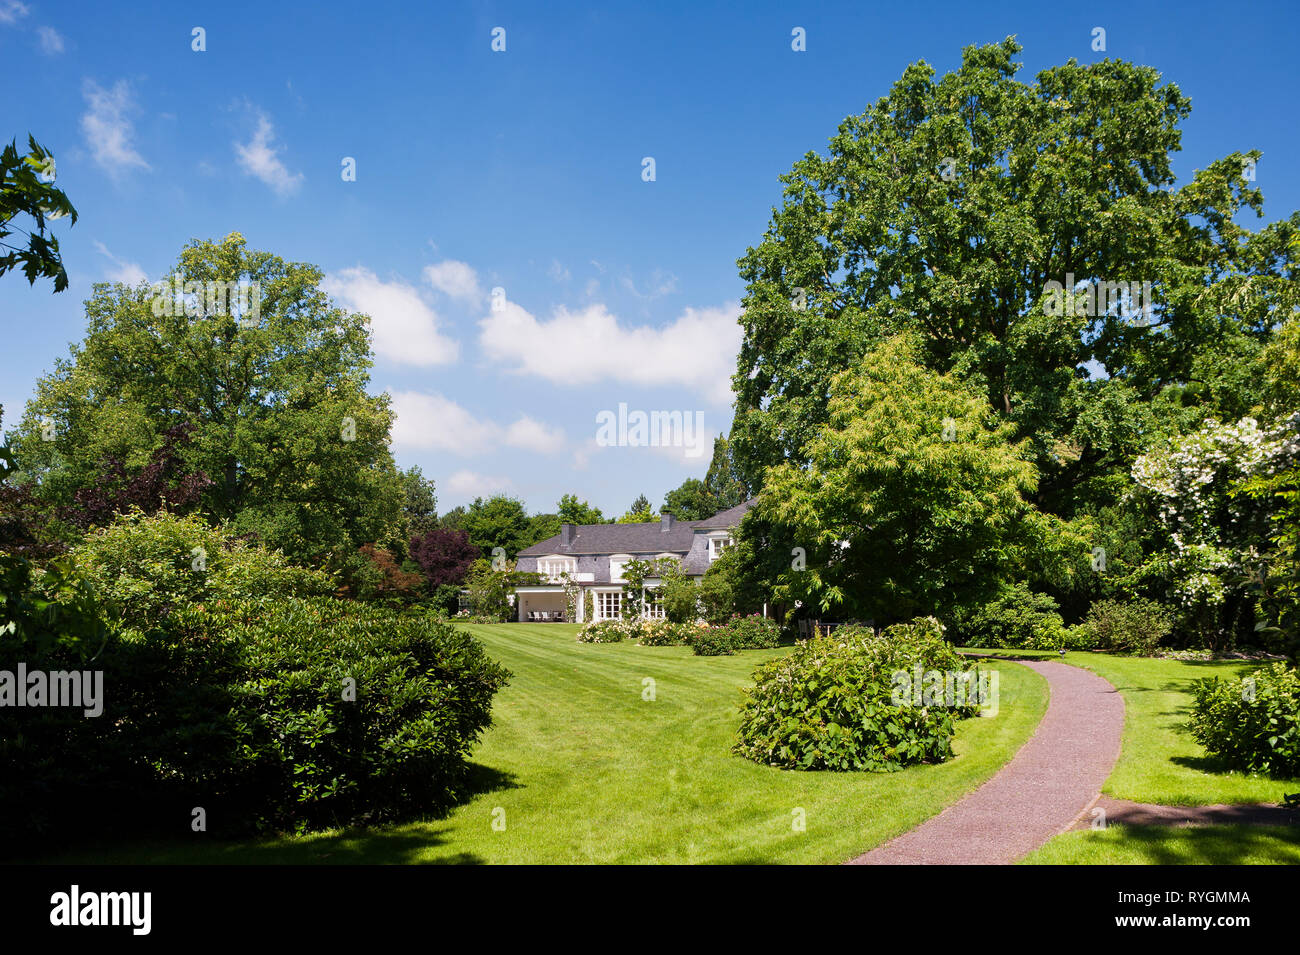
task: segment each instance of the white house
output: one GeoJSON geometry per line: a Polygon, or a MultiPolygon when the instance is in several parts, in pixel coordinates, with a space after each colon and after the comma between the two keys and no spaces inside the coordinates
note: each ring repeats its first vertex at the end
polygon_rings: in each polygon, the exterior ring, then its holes
{"type": "MultiPolygon", "coordinates": [[[[517,571],[539,573],[545,580],[541,585],[517,587],[515,605],[518,620],[566,618],[564,579],[565,574],[581,588],[576,622],[585,622],[585,594],[591,593],[594,620],[621,618],[623,569],[629,561],[677,558],[686,574],[699,578],[725,549],[734,543],[734,530],[756,499],[751,500],[700,521],[678,521],[665,512],[659,522],[631,524],[562,525],[560,534],[531,546],[518,554],[517,571]]],[[[659,599],[647,600],[646,616],[663,617],[663,609],[659,599]]],[[[648,578],[647,585],[657,586],[658,578],[648,578]]]]}

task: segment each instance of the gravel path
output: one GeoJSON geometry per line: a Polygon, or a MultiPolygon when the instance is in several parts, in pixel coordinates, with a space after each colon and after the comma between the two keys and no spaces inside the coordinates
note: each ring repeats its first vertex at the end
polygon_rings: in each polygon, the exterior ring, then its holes
{"type": "Polygon", "coordinates": [[[1119,755],[1124,719],[1124,704],[1121,695],[1109,682],[1083,669],[1056,662],[1017,661],[1047,678],[1051,694],[1048,709],[1033,736],[1009,762],[981,787],[921,825],[855,859],[849,864],[1011,864],[1087,816],[1119,755]]]}

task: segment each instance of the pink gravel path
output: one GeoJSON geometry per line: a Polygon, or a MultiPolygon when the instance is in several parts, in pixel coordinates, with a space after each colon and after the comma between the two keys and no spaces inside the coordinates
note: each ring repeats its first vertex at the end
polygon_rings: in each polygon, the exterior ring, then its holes
{"type": "Polygon", "coordinates": [[[898,864],[1011,864],[1053,837],[1071,828],[1092,806],[1119,756],[1125,709],[1121,695],[1109,682],[1085,670],[1057,662],[1018,661],[1047,678],[1051,694],[1048,708],[1033,736],[1002,769],[978,789],[919,826],[857,858],[849,864],[883,865],[898,864]]]}

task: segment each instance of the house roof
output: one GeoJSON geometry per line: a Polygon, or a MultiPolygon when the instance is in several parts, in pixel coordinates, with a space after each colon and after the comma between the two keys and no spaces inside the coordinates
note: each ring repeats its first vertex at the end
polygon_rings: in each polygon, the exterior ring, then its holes
{"type": "Polygon", "coordinates": [[[729,509],[720,512],[702,521],[694,522],[697,530],[728,529],[737,527],[745,514],[749,510],[757,503],[757,498],[752,498],[729,509]]]}
{"type": "Polygon", "coordinates": [[[550,554],[634,554],[667,553],[685,554],[690,550],[696,530],[734,528],[755,500],[751,500],[701,521],[674,521],[671,527],[664,531],[661,521],[627,524],[574,525],[569,546],[562,545],[562,535],[558,534],[537,543],[519,552],[518,557],[544,556],[550,554]]]}

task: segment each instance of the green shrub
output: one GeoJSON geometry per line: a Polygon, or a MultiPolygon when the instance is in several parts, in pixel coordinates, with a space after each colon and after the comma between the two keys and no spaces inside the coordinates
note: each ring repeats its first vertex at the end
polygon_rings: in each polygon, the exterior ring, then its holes
{"type": "Polygon", "coordinates": [[[459,611],[459,602],[460,586],[453,584],[441,584],[434,588],[428,600],[428,605],[440,615],[446,617],[454,616],[459,611]]]}
{"type": "Polygon", "coordinates": [[[726,625],[697,628],[696,633],[690,638],[690,645],[694,654],[703,656],[732,655],[736,650],[735,635],[726,625]]]}
{"type": "Polygon", "coordinates": [[[669,646],[686,645],[699,628],[695,624],[685,623],[676,623],[668,619],[648,620],[640,629],[639,643],[644,646],[669,646]]]}
{"type": "Polygon", "coordinates": [[[579,632],[577,636],[577,641],[583,643],[610,643],[637,639],[641,632],[639,622],[634,620],[615,619],[597,621],[586,624],[579,632]]]}
{"type": "Polygon", "coordinates": [[[1208,752],[1233,768],[1285,778],[1300,778],[1300,672],[1279,662],[1239,680],[1204,679],[1194,683],[1193,715],[1190,724],[1192,735],[1208,752]]]}
{"type": "MultiPolygon", "coordinates": [[[[507,681],[510,673],[488,658],[479,642],[430,615],[371,608],[331,599],[291,600],[274,602],[244,601],[189,611],[177,622],[190,639],[233,642],[238,650],[228,691],[231,705],[230,763],[218,769],[231,772],[230,797],[264,827],[304,829],[440,812],[462,797],[469,750],[490,723],[492,697],[507,681]]],[[[193,758],[189,746],[165,772],[185,776],[193,758]]]]}
{"type": "Polygon", "coordinates": [[[677,560],[664,559],[658,564],[661,581],[660,591],[666,619],[676,624],[693,624],[700,615],[699,598],[699,588],[694,578],[687,575],[677,560]]]}
{"type": "Polygon", "coordinates": [[[698,606],[705,620],[712,625],[721,625],[726,623],[736,610],[736,598],[737,576],[735,549],[730,548],[714,561],[700,580],[698,588],[698,606]]]}
{"type": "Polygon", "coordinates": [[[1048,595],[1032,592],[1023,582],[1003,587],[997,597],[964,616],[958,623],[959,637],[963,645],[979,648],[1058,650],[1064,641],[1064,625],[1055,600],[1048,595]]]}
{"type": "Polygon", "coordinates": [[[1139,599],[1125,602],[1113,600],[1101,600],[1093,603],[1086,618],[1079,629],[1085,630],[1096,648],[1113,652],[1142,655],[1151,655],[1168,636],[1172,627],[1172,617],[1168,609],[1153,601],[1139,599]]]}
{"type": "Polygon", "coordinates": [[[975,714],[973,705],[925,706],[895,703],[896,674],[935,671],[954,674],[972,671],[943,636],[943,627],[932,618],[891,626],[878,635],[865,629],[844,626],[831,635],[800,642],[792,653],[760,665],[755,672],[755,686],[746,692],[735,752],[758,762],[789,769],[854,771],[859,770],[892,770],[916,763],[938,762],[951,758],[955,720],[975,714]]]}
{"type": "Polygon", "coordinates": [[[1090,651],[1097,648],[1097,639],[1095,631],[1088,627],[1080,625],[1065,628],[1063,645],[1066,650],[1079,651],[1090,651]]]}
{"type": "Polygon", "coordinates": [[[198,515],[180,517],[164,512],[149,516],[137,510],[117,516],[111,525],[93,531],[69,554],[112,615],[133,626],[152,627],[175,608],[218,598],[228,599],[325,595],[334,591],[335,579],[324,573],[294,566],[279,551],[268,551],[233,535],[228,529],[210,526],[198,515]]]}
{"type": "MultiPolygon", "coordinates": [[[[296,831],[440,813],[463,796],[468,753],[489,722],[492,697],[510,676],[469,635],[431,617],[327,597],[224,600],[175,607],[161,626],[117,630],[93,666],[104,671],[104,715],[88,720],[55,709],[0,712],[19,721],[19,734],[5,732],[0,754],[24,771],[0,784],[0,830],[24,820],[86,836],[97,820],[111,820],[111,832],[125,835],[165,818],[172,833],[187,823],[191,806],[205,807],[210,831],[233,837],[258,829],[296,831]],[[24,734],[39,728],[40,749],[24,744],[24,734]]],[[[52,656],[27,666],[49,668],[68,661],[52,656]]],[[[0,653],[0,668],[10,668],[9,654],[0,653]]]]}
{"type": "MultiPolygon", "coordinates": [[[[89,719],[67,708],[0,709],[0,843],[12,847],[36,833],[67,831],[86,839],[99,819],[115,834],[132,834],[157,825],[170,834],[188,822],[191,807],[205,807],[211,831],[233,836],[255,828],[304,829],[440,812],[461,797],[469,749],[489,722],[492,696],[508,677],[472,638],[420,610],[402,611],[320,595],[334,585],[330,576],[290,566],[284,559],[189,518],[134,514],[90,535],[72,554],[111,604],[102,643],[41,643],[0,638],[0,670],[94,669],[103,672],[103,715],[89,719]]],[[[31,584],[38,604],[49,600],[49,574],[31,584]]]]}
{"type": "Polygon", "coordinates": [[[746,616],[733,616],[726,626],[730,632],[732,645],[736,650],[749,649],[770,649],[780,645],[780,628],[776,621],[764,618],[756,613],[746,616]]]}

